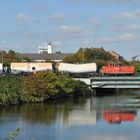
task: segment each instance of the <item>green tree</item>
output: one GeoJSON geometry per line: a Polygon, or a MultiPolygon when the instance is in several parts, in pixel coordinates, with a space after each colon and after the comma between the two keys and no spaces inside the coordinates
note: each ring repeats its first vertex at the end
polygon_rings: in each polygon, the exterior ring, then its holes
{"type": "Polygon", "coordinates": [[[87,93],[88,95],[89,91],[88,86],[84,83],[79,82],[81,81],[76,81],[70,77],[64,76],[59,75],[59,76],[53,73],[49,72],[40,72],[33,76],[28,77],[25,81],[23,85],[23,90],[21,94],[21,100],[25,102],[45,102],[49,100],[56,99],[64,97],[74,96],[75,93],[79,92],[79,95],[84,93],[84,90],[88,91],[87,93]],[[82,87],[83,84],[83,89],[82,87]]]}

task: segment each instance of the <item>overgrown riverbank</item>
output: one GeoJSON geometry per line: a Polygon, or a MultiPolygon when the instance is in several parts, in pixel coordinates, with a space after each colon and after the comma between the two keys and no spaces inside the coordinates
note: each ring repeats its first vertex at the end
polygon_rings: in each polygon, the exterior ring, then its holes
{"type": "Polygon", "coordinates": [[[66,97],[77,97],[87,95],[89,95],[90,91],[87,85],[84,83],[80,81],[76,81],[69,77],[60,75],[57,75],[53,73],[47,72],[40,72],[42,73],[38,73],[35,75],[29,76],[23,77],[25,76],[0,76],[0,105],[8,105],[17,104],[25,102],[35,103],[46,102],[51,100],[55,100],[66,97]]]}

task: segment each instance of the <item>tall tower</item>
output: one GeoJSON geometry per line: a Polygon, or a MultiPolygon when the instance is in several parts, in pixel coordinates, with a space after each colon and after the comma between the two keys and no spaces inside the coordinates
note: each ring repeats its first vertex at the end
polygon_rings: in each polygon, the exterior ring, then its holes
{"type": "Polygon", "coordinates": [[[38,53],[43,54],[44,53],[48,53],[48,46],[47,45],[49,44],[45,43],[42,43],[42,45],[38,47],[38,53]]]}
{"type": "Polygon", "coordinates": [[[51,42],[48,44],[48,54],[52,54],[53,52],[53,48],[51,42]]]}

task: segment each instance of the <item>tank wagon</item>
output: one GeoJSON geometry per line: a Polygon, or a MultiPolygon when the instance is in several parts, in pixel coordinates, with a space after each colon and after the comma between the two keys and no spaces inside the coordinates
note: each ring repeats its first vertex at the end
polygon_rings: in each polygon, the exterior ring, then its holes
{"type": "Polygon", "coordinates": [[[128,76],[133,76],[135,72],[135,70],[134,66],[123,66],[116,64],[108,64],[107,66],[103,66],[101,69],[101,74],[104,75],[110,75],[108,76],[113,75],[118,75],[125,76],[123,75],[128,76]]]}
{"type": "Polygon", "coordinates": [[[73,76],[76,77],[81,77],[79,76],[83,77],[87,77],[91,76],[97,72],[97,67],[96,63],[92,63],[80,64],[75,64],[63,63],[59,63],[58,67],[57,68],[59,72],[64,73],[68,73],[73,76]]]}

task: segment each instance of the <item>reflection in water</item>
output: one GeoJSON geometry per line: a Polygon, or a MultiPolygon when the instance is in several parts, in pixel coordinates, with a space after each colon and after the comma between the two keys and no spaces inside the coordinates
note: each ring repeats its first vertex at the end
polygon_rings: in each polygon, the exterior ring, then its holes
{"type": "Polygon", "coordinates": [[[74,126],[89,125],[95,125],[96,123],[96,110],[91,110],[90,106],[91,104],[90,105],[91,100],[89,100],[91,99],[87,100],[86,104],[81,108],[83,109],[77,108],[75,108],[68,113],[68,117],[66,121],[65,122],[70,126],[74,126]]]}
{"type": "Polygon", "coordinates": [[[124,121],[134,121],[134,120],[136,116],[136,111],[104,111],[103,114],[103,119],[109,123],[112,124],[119,124],[124,121]]]}
{"type": "Polygon", "coordinates": [[[9,108],[5,108],[0,110],[0,139],[3,139],[9,132],[13,131],[16,127],[20,127],[22,131],[20,136],[17,137],[17,140],[22,140],[35,138],[37,140],[41,139],[42,140],[69,140],[73,139],[80,140],[93,140],[91,139],[98,140],[103,139],[108,140],[108,139],[133,140],[137,140],[140,136],[139,132],[140,126],[140,109],[138,106],[138,100],[134,94],[133,96],[127,95],[119,96],[121,95],[114,95],[116,96],[98,97],[94,97],[86,99],[79,100],[79,102],[73,102],[72,100],[68,100],[64,102],[59,103],[47,104],[34,104],[17,106],[9,108]],[[119,123],[121,125],[115,125],[119,123]],[[134,106],[137,104],[137,107],[134,106]]]}

